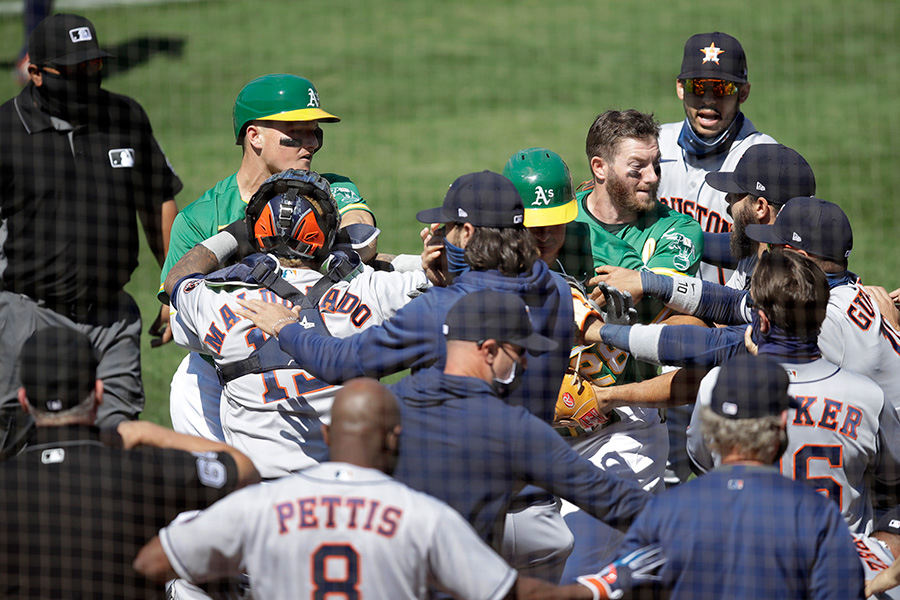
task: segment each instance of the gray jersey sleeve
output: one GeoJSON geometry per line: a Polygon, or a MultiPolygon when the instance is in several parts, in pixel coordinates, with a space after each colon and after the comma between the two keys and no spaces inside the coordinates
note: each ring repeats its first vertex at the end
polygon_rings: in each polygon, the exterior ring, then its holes
{"type": "Polygon", "coordinates": [[[710,405],[712,390],[716,383],[720,368],[716,367],[707,374],[701,382],[687,432],[687,453],[694,464],[704,472],[712,470],[717,462],[703,439],[700,415],[700,407],[710,405]]]}
{"type": "Polygon", "coordinates": [[[499,555],[482,541],[470,524],[451,508],[445,506],[435,530],[428,558],[430,572],[440,587],[455,597],[487,600],[504,598],[515,583],[518,574],[499,555]],[[478,573],[477,578],[469,575],[473,573],[478,573]]]}

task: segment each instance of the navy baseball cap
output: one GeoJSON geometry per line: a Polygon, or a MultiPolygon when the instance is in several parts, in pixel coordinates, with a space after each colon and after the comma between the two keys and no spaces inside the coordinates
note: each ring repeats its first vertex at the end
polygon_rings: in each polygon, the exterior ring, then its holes
{"type": "Polygon", "coordinates": [[[31,32],[28,41],[29,62],[37,65],[52,64],[66,66],[100,58],[107,58],[113,56],[99,48],[96,31],[92,23],[84,17],[72,14],[57,14],[46,17],[31,32]]]}
{"type": "Polygon", "coordinates": [[[874,531],[883,531],[900,535],[900,508],[894,508],[883,515],[877,522],[874,528],[874,531]]]}
{"type": "Polygon", "coordinates": [[[94,389],[98,360],[93,347],[87,336],[75,330],[63,327],[39,329],[24,343],[19,356],[20,378],[30,404],[43,412],[57,413],[78,405],[94,389]]]}
{"type": "Polygon", "coordinates": [[[741,83],[747,83],[748,72],[746,56],[740,42],[730,35],[719,32],[692,35],[685,44],[681,71],[677,79],[707,78],[723,80],[741,83]]]}
{"type": "Polygon", "coordinates": [[[732,172],[723,171],[707,173],[705,179],[710,186],[725,193],[748,194],[758,197],[764,197],[772,204],[783,205],[792,198],[800,196],[814,196],[816,189],[815,176],[809,163],[796,151],[781,144],[759,144],[750,147],[741,158],[732,172]]]}
{"type": "Polygon", "coordinates": [[[469,223],[478,227],[511,228],[524,228],[524,207],[522,199],[512,181],[500,174],[486,170],[481,172],[466,174],[456,179],[448,189],[441,207],[419,211],[415,217],[422,223],[469,223]]]}
{"type": "Polygon", "coordinates": [[[480,341],[489,339],[512,344],[525,348],[534,354],[539,354],[559,348],[558,342],[534,331],[528,308],[520,297],[514,294],[487,290],[482,290],[466,294],[451,307],[442,330],[448,340],[480,341]]]}
{"type": "Polygon", "coordinates": [[[799,408],[799,403],[787,393],[789,378],[785,369],[769,357],[741,354],[729,360],[721,367],[712,393],[711,408],[719,416],[730,419],[749,419],[780,415],[786,408],[799,408]]]}
{"type": "Polygon", "coordinates": [[[841,261],[849,257],[853,244],[852,231],[848,217],[838,205],[815,197],[796,197],[788,201],[778,214],[774,225],[748,225],[745,231],[746,235],[757,242],[778,245],[786,245],[805,251],[811,255],[834,261],[841,261]]]}

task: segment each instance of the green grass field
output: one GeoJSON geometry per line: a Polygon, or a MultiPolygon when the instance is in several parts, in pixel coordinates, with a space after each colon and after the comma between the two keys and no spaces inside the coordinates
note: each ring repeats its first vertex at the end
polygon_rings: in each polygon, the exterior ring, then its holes
{"type": "MultiPolygon", "coordinates": [[[[900,285],[900,259],[894,245],[899,213],[893,205],[900,180],[900,93],[900,4],[893,0],[758,0],[752,3],[627,0],[532,1],[322,0],[223,0],[80,10],[96,24],[102,46],[116,48],[125,67],[107,79],[106,88],[136,97],[149,112],[157,137],[186,185],[177,200],[182,207],[237,168],[241,155],[232,138],[231,105],[242,84],[264,73],[287,72],[308,76],[318,86],[323,108],[344,118],[341,124],[326,125],[326,144],[313,167],[350,175],[378,214],[382,252],[417,252],[417,209],[439,204],[449,183],[459,174],[482,169],[500,170],[513,151],[530,146],[546,146],[562,154],[579,181],[589,177],[583,150],[585,132],[597,114],[610,107],[653,111],[663,123],[684,118],[674,91],[684,41],[695,32],[725,30],[740,39],[748,53],[752,94],[743,108],[759,129],[803,153],[816,171],[819,196],[843,205],[857,233],[850,266],[866,280],[892,289],[900,285]]],[[[168,383],[184,351],[172,345],[151,350],[148,336],[143,345],[148,419],[168,424],[168,383]]],[[[130,286],[148,324],[159,310],[155,299],[159,270],[146,248],[130,286]]],[[[11,15],[0,18],[3,58],[11,62],[21,40],[21,18],[11,15]]],[[[18,91],[10,76],[0,80],[0,94],[6,100],[18,91]]]]}

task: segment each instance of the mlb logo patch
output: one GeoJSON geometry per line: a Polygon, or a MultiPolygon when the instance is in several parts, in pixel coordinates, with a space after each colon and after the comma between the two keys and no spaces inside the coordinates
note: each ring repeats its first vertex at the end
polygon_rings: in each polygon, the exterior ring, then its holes
{"type": "Polygon", "coordinates": [[[133,148],[110,149],[108,153],[111,166],[114,168],[132,168],[135,163],[135,152],[133,148]]]}
{"type": "Polygon", "coordinates": [[[90,29],[87,27],[80,27],[73,29],[69,30],[69,34],[70,40],[74,43],[89,41],[93,39],[91,33],[90,29]]]}

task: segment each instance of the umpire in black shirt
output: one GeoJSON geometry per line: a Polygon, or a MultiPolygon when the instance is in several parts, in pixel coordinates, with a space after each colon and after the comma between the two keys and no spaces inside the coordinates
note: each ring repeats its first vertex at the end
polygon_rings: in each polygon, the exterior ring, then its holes
{"type": "Polygon", "coordinates": [[[110,55],[99,48],[95,28],[86,18],[59,13],[43,20],[29,36],[30,81],[19,95],[0,106],[0,316],[2,339],[0,358],[0,452],[18,449],[31,425],[29,418],[20,423],[15,396],[19,383],[14,361],[24,341],[36,330],[51,326],[65,326],[88,335],[99,356],[99,376],[103,381],[106,401],[98,412],[98,424],[110,425],[139,416],[144,404],[140,359],[141,322],[138,307],[123,290],[138,262],[139,238],[135,215],[139,216],[150,246],[162,265],[169,231],[177,209],[173,196],[183,187],[154,138],[146,113],[134,99],[101,90],[102,64],[110,55]]]}
{"type": "Polygon", "coordinates": [[[221,443],[185,435],[142,421],[125,421],[116,430],[99,430],[91,425],[104,397],[103,383],[96,377],[97,359],[87,337],[68,328],[39,329],[22,347],[21,370],[23,386],[17,393],[22,408],[33,416],[37,426],[34,441],[17,457],[0,464],[0,598],[162,598],[163,588],[143,578],[130,566],[140,548],[181,512],[206,507],[234,489],[260,480],[255,468],[245,455],[221,443]]]}

